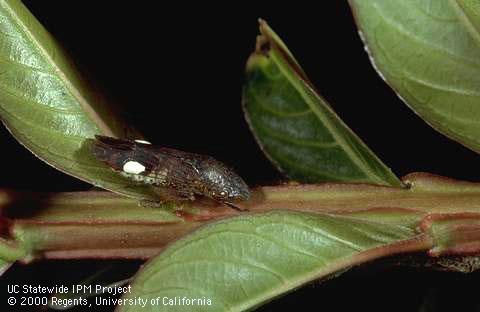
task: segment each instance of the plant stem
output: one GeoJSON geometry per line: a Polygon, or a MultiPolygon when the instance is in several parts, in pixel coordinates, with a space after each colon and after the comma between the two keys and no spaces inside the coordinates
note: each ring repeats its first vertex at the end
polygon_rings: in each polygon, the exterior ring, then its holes
{"type": "MultiPolygon", "coordinates": [[[[127,258],[146,259],[156,254],[166,245],[209,221],[237,215],[239,212],[221,204],[205,199],[179,204],[167,204],[159,208],[143,207],[135,200],[107,192],[43,193],[16,192],[5,190],[0,192],[0,211],[3,217],[4,230],[8,230],[9,240],[0,241],[0,258],[9,260],[20,259],[26,261],[37,258],[62,259],[76,258],[127,258]]],[[[261,213],[269,210],[280,209],[333,214],[346,214],[354,218],[376,218],[385,222],[394,222],[418,230],[419,236],[411,241],[411,245],[400,245],[399,252],[404,251],[434,248],[436,255],[448,250],[462,253],[464,244],[470,248],[480,239],[480,221],[477,229],[477,222],[480,218],[480,184],[452,180],[426,174],[413,174],[403,178],[404,182],[412,186],[408,189],[402,189],[380,186],[351,184],[287,185],[256,188],[252,200],[238,204],[252,213],[261,213]],[[468,240],[457,229],[468,224],[468,240]],[[450,227],[445,221],[455,221],[455,228],[450,227]],[[436,237],[448,233],[448,239],[436,237]],[[435,242],[441,242],[440,250],[435,246],[435,242]],[[441,219],[442,223],[435,222],[441,219]]]]}

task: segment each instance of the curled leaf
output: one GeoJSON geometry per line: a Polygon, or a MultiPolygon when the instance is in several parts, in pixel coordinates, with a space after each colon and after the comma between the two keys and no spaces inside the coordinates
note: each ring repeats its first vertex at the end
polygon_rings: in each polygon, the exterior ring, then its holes
{"type": "Polygon", "coordinates": [[[261,34],[258,39],[256,51],[250,56],[247,65],[247,80],[243,97],[245,113],[251,129],[263,151],[277,167],[290,178],[304,182],[316,182],[337,181],[353,183],[368,183],[380,185],[401,186],[400,181],[352,131],[344,124],[327,103],[315,90],[291,53],[280,39],[268,26],[265,22],[261,20],[260,25],[261,34]]]}

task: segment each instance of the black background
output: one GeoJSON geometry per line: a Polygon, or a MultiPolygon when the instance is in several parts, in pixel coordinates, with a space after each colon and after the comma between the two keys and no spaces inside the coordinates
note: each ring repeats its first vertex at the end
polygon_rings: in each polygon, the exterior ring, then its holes
{"type": "MultiPolygon", "coordinates": [[[[479,181],[480,161],[477,154],[435,132],[398,99],[374,71],[363,48],[346,1],[318,1],[310,5],[273,4],[269,5],[220,3],[215,4],[178,2],[174,5],[160,2],[40,1],[24,1],[30,10],[70,53],[86,77],[107,96],[110,102],[123,108],[126,117],[154,143],[189,151],[208,154],[229,164],[252,185],[274,184],[282,179],[259,150],[245,122],[240,104],[245,62],[254,47],[258,17],[264,18],[283,39],[306,71],[313,83],[341,117],[399,177],[413,171],[425,171],[461,179],[479,181]]],[[[464,310],[469,311],[480,310],[473,288],[478,274],[442,273],[378,264],[358,268],[326,283],[314,283],[260,308],[261,312],[285,309],[336,311],[354,307],[359,310],[420,311],[419,306],[427,299],[437,305],[435,311],[464,310]]],[[[90,186],[55,170],[36,158],[16,142],[2,126],[0,130],[2,168],[0,186],[18,189],[49,191],[88,190],[90,186]]],[[[103,264],[92,261],[53,261],[34,264],[27,267],[15,266],[2,277],[1,286],[19,280],[35,280],[46,284],[76,277],[74,272],[94,270],[103,264]]]]}

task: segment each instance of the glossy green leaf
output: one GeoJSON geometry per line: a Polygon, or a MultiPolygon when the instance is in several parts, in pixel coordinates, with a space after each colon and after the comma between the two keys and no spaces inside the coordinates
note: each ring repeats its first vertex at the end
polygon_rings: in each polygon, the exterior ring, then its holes
{"type": "Polygon", "coordinates": [[[24,6],[20,1],[14,0],[0,1],[0,115],[1,119],[16,139],[37,156],[59,170],[103,188],[140,198],[154,198],[153,192],[148,188],[134,185],[94,159],[85,140],[99,134],[122,136],[126,130],[124,126],[102,102],[100,98],[90,92],[68,59],[54,40],[24,6]]]}
{"type": "Polygon", "coordinates": [[[339,118],[324,99],[317,94],[305,74],[284,44],[265,22],[261,21],[260,26],[261,35],[258,39],[256,51],[250,57],[247,64],[247,80],[243,98],[246,117],[255,136],[263,151],[278,168],[290,178],[304,182],[314,182],[337,181],[355,183],[368,183],[382,185],[401,186],[400,181],[375,155],[339,118]]]}
{"type": "Polygon", "coordinates": [[[131,299],[140,298],[149,302],[144,309],[136,305],[119,305],[117,311],[185,311],[185,304],[172,305],[163,299],[185,298],[189,299],[188,311],[243,311],[255,307],[308,282],[346,268],[360,261],[364,261],[393,251],[383,247],[396,242],[415,237],[415,229],[392,221],[386,221],[378,218],[364,219],[352,217],[276,210],[269,213],[237,217],[209,225],[176,242],[145,266],[140,272],[132,286],[132,292],[122,298],[131,299]],[[196,304],[192,304],[192,299],[199,300],[196,304]],[[156,298],[160,298],[160,303],[155,303],[156,298]]]}
{"type": "Polygon", "coordinates": [[[478,5],[470,6],[474,1],[437,0],[433,1],[415,0],[404,1],[390,0],[350,0],[350,4],[373,63],[381,75],[407,104],[427,122],[439,131],[475,151],[480,152],[480,108],[478,104],[480,100],[480,39],[476,29],[478,23],[474,9],[478,9],[478,5]],[[462,8],[467,9],[462,17],[462,8]]]}

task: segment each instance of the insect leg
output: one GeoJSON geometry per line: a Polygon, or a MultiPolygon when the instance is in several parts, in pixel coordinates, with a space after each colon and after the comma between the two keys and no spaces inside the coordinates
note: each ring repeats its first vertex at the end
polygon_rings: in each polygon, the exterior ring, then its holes
{"type": "Polygon", "coordinates": [[[242,212],[248,212],[249,210],[247,208],[243,208],[236,205],[230,202],[221,202],[224,204],[235,210],[242,212]]]}

